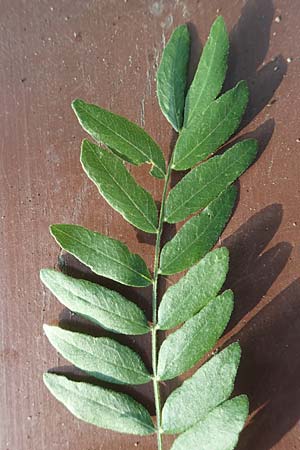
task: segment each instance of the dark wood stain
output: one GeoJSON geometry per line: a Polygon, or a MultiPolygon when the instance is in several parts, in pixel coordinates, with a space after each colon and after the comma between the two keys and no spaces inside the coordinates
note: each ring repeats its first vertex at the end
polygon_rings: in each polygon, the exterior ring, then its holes
{"type": "MultiPolygon", "coordinates": [[[[260,140],[260,153],[257,161],[239,181],[239,200],[233,217],[220,242],[230,247],[232,263],[227,285],[235,290],[236,308],[226,334],[218,346],[240,338],[243,356],[235,393],[249,393],[252,416],[240,439],[239,450],[288,450],[300,448],[300,283],[299,276],[300,208],[300,136],[299,132],[300,10],[298,1],[280,0],[182,0],[73,1],[2,0],[0,17],[1,155],[0,217],[1,259],[0,422],[0,450],[106,450],[155,449],[155,437],[142,438],[117,434],[92,427],[74,418],[48,392],[42,382],[42,373],[49,369],[68,374],[75,379],[83,379],[84,375],[59,357],[43,335],[42,324],[59,322],[64,327],[101,335],[102,331],[66,311],[40,283],[38,274],[41,267],[55,267],[73,275],[95,280],[118,290],[143,307],[150,319],[150,290],[127,288],[95,276],[69,256],[62,253],[50,236],[47,227],[52,223],[77,223],[123,240],[132,251],[140,253],[151,267],[153,255],[153,241],[130,226],[99,197],[96,189],[83,173],[79,160],[80,143],[84,135],[70,108],[71,101],[77,97],[99,104],[140,124],[160,143],[167,157],[174,142],[174,135],[160,112],[155,96],[155,74],[164,44],[174,26],[187,21],[193,38],[191,78],[210,26],[218,12],[224,16],[231,34],[230,70],[224,88],[232,87],[241,77],[247,79],[251,93],[251,100],[238,136],[254,136],[260,140]]],[[[148,176],[148,167],[130,169],[141,184],[153,192],[156,201],[160,200],[162,182],[148,176]]],[[[151,385],[120,389],[146,404],[154,415],[151,385]]],[[[150,366],[150,345],[148,337],[128,338],[115,337],[139,350],[150,366]]],[[[163,386],[164,396],[181,381],[176,380],[163,386]]],[[[175,231],[171,226],[163,236],[166,241],[175,231]]],[[[170,436],[166,441],[166,449],[173,442],[170,436]]]]}

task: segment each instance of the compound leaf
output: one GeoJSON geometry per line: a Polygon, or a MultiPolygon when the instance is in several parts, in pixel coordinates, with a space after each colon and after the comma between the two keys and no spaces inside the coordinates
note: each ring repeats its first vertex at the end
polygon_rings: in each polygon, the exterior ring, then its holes
{"type": "Polygon", "coordinates": [[[247,104],[249,94],[247,85],[245,81],[241,81],[233,88],[211,103],[206,110],[193,121],[188,128],[183,128],[175,147],[172,168],[176,170],[181,170],[190,168],[216,151],[236,130],[239,125],[247,104]]]}
{"type": "Polygon", "coordinates": [[[188,127],[192,120],[198,117],[219,94],[225,78],[227,67],[227,60],[229,48],[229,41],[225,23],[223,17],[219,16],[212,25],[208,39],[204,47],[195,76],[186,97],[184,115],[184,121],[185,127],[188,127]]]}
{"type": "Polygon", "coordinates": [[[47,372],[44,376],[44,382],[56,399],[63,403],[66,408],[77,417],[89,423],[99,427],[125,433],[139,435],[148,435],[154,433],[155,429],[149,413],[142,405],[126,394],[118,393],[108,389],[82,382],[76,382],[69,380],[66,377],[47,372]]]}
{"type": "Polygon", "coordinates": [[[149,327],[144,312],[136,305],[118,293],[92,282],[80,279],[76,279],[51,269],[42,269],[40,273],[40,278],[45,285],[58,299],[62,304],[72,311],[82,316],[96,324],[110,331],[118,333],[133,335],[141,335],[149,332],[149,327]]]}
{"type": "Polygon", "coordinates": [[[169,329],[176,326],[190,318],[204,307],[211,299],[215,297],[221,288],[225,280],[228,271],[229,259],[229,252],[224,246],[209,253],[197,264],[188,271],[186,275],[179,280],[176,284],[168,288],[161,301],[158,312],[158,327],[163,330],[169,329]]]}
{"type": "Polygon", "coordinates": [[[118,157],[110,153],[85,139],[82,144],[81,157],[81,162],[84,169],[88,176],[96,185],[100,193],[114,209],[121,213],[125,219],[138,228],[146,232],[153,233],[157,232],[158,217],[156,205],[150,193],[137,184],[135,180],[118,157]]]}
{"type": "Polygon", "coordinates": [[[209,302],[200,312],[190,319],[179,329],[167,337],[160,348],[158,360],[158,377],[162,380],[168,380],[174,378],[194,366],[198,360],[204,356],[208,351],[212,349],[222,334],[229,321],[233,307],[233,295],[232,291],[228,290],[222,294],[209,302]]]}
{"type": "Polygon", "coordinates": [[[195,425],[199,421],[204,419],[207,414],[230,397],[233,391],[235,379],[240,360],[241,350],[238,343],[233,343],[218,354],[214,356],[198,370],[195,373],[191,378],[183,382],[182,386],[173,391],[166,401],[162,411],[162,427],[165,433],[181,433],[195,425]]]}
{"type": "Polygon", "coordinates": [[[95,105],[87,103],[79,99],[75,99],[71,105],[82,127],[98,142],[106,145],[119,156],[125,160],[135,165],[139,165],[143,163],[148,163],[152,165],[151,174],[158,178],[164,178],[165,174],[165,161],[162,151],[152,138],[141,128],[124,117],[115,114],[95,105]]]}
{"type": "Polygon", "coordinates": [[[247,396],[241,395],[225,402],[211,412],[200,422],[177,438],[172,446],[171,450],[188,450],[192,449],[203,450],[234,450],[238,441],[239,435],[242,430],[248,415],[249,407],[247,396]]]}
{"type": "Polygon", "coordinates": [[[179,131],[182,126],[183,120],[183,114],[185,98],[185,94],[187,79],[187,73],[189,57],[190,39],[188,29],[186,25],[181,25],[175,29],[163,52],[162,59],[157,74],[157,94],[160,107],[164,115],[176,131],[179,131]]]}
{"type": "MultiPolygon", "coordinates": [[[[186,90],[190,44],[187,25],[177,26],[165,48],[157,74],[157,96],[162,113],[179,134],[167,174],[163,153],[155,141],[141,128],[123,117],[77,98],[71,105],[81,125],[101,147],[86,140],[82,142],[81,161],[84,170],[105,200],[129,222],[140,230],[157,235],[153,280],[143,259],[119,241],[77,225],[64,224],[52,225],[50,231],[59,245],[99,275],[129,286],[143,287],[155,284],[154,298],[153,327],[149,325],[143,311],[136,305],[118,293],[88,281],[75,279],[54,270],[41,270],[41,280],[63,304],[76,313],[111,331],[126,334],[145,334],[153,330],[152,344],[155,361],[155,377],[150,374],[140,356],[131,349],[110,338],[95,337],[49,325],[43,326],[48,339],[62,356],[90,375],[104,381],[119,384],[144,384],[154,379],[155,404],[159,395],[158,382],[173,379],[191,368],[214,347],[228,324],[233,308],[233,292],[229,290],[219,294],[228,272],[229,254],[225,247],[210,251],[217,241],[231,214],[236,197],[236,189],[232,184],[255,159],[257,148],[256,140],[246,140],[238,143],[219,156],[211,157],[238,129],[248,101],[249,92],[245,80],[219,97],[226,74],[229,45],[228,33],[222,16],[213,23],[195,75],[187,94],[186,90]],[[137,183],[125,166],[124,161],[137,165],[149,163],[152,176],[165,180],[160,218],[153,197],[137,183]],[[166,291],[156,311],[157,275],[171,275],[189,269],[182,279],[166,291]],[[160,240],[164,222],[177,223],[197,212],[160,251],[160,240]],[[171,169],[184,170],[193,168],[169,193],[165,199],[171,169]],[[181,328],[168,335],[156,355],[155,334],[157,329],[168,330],[182,324],[181,328]]],[[[166,399],[157,428],[159,433],[180,434],[171,450],[234,450],[248,414],[248,400],[245,395],[228,400],[232,393],[241,353],[239,343],[234,343],[210,359],[166,399]]],[[[72,381],[63,376],[46,372],[44,381],[50,392],[78,418],[100,427],[124,433],[143,435],[153,434],[156,430],[148,411],[130,396],[88,383],[72,381]]]]}
{"type": "Polygon", "coordinates": [[[142,384],[147,383],[151,380],[151,376],[139,355],[129,348],[110,338],[89,336],[84,334],[65,330],[56,326],[44,325],[44,330],[50,342],[63,357],[79,368],[99,379],[109,382],[121,384],[142,384]]]}
{"type": "Polygon", "coordinates": [[[50,227],[51,234],[62,248],[92,269],[95,273],[127,285],[143,287],[152,284],[151,277],[144,261],[139,255],[130,253],[126,245],[119,241],[77,225],[65,224],[55,224],[50,227]]]}
{"type": "Polygon", "coordinates": [[[214,245],[226,224],[231,214],[236,197],[236,190],[234,186],[230,186],[214,200],[199,214],[193,217],[187,222],[182,227],[172,240],[166,243],[161,252],[160,267],[160,273],[165,274],[173,274],[184,270],[190,267],[200,260],[214,245]]]}
{"type": "Polygon", "coordinates": [[[250,165],[254,161],[257,151],[257,140],[249,139],[237,143],[222,155],[213,157],[206,162],[193,169],[170,191],[166,204],[165,220],[170,223],[175,223],[183,220],[190,215],[205,207],[242,174],[250,165]]]}

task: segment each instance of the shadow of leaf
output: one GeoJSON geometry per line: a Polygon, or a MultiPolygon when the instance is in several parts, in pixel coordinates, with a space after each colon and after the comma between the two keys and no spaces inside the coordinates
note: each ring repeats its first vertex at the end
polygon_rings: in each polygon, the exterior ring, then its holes
{"type": "Polygon", "coordinates": [[[280,225],[282,218],[282,205],[274,204],[265,208],[254,215],[231,236],[221,243],[228,248],[230,252],[230,267],[228,276],[223,289],[231,288],[234,292],[235,296],[235,307],[230,324],[230,328],[237,324],[261,299],[265,295],[285,266],[292,251],[292,247],[289,243],[283,242],[264,252],[280,225]]]}
{"type": "Polygon", "coordinates": [[[243,354],[236,389],[237,393],[245,392],[249,395],[251,412],[256,413],[242,434],[238,450],[269,450],[298,422],[300,415],[300,386],[299,382],[300,364],[300,349],[299,345],[300,337],[300,279],[297,279],[276,297],[251,320],[235,338],[240,340],[243,354]]]}
{"type": "Polygon", "coordinates": [[[243,79],[247,80],[250,91],[250,100],[242,123],[241,128],[247,125],[270,101],[281,82],[287,70],[287,63],[281,55],[278,55],[265,65],[264,61],[269,49],[271,27],[274,16],[274,6],[272,0],[248,0],[242,10],[239,20],[230,33],[230,48],[228,73],[224,86],[223,91],[232,88],[239,80],[243,79]]]}

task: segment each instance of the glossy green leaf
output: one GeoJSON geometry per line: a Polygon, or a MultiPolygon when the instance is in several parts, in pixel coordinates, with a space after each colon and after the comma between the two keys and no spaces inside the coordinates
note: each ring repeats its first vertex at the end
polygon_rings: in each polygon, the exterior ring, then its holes
{"type": "Polygon", "coordinates": [[[112,207],[122,214],[125,219],[138,228],[149,233],[157,233],[158,218],[157,209],[154,201],[150,193],[137,184],[135,180],[118,157],[95,145],[86,140],[82,142],[81,161],[83,167],[88,176],[96,185],[100,193],[108,202],[112,207]]]}
{"type": "Polygon", "coordinates": [[[183,128],[175,147],[172,168],[176,170],[188,169],[206,158],[217,150],[235,132],[239,125],[247,104],[249,95],[247,85],[245,81],[241,81],[232,89],[228,91],[208,106],[208,108],[191,123],[188,128],[183,128]]]}
{"type": "Polygon", "coordinates": [[[118,393],[108,389],[82,382],[76,382],[69,380],[65,377],[50,373],[44,374],[44,383],[57,400],[63,403],[66,408],[77,417],[89,423],[99,427],[125,433],[139,435],[148,435],[154,433],[155,431],[151,418],[147,410],[142,405],[126,394],[118,393]]]}
{"type": "Polygon", "coordinates": [[[233,295],[232,291],[228,290],[222,294],[209,302],[200,312],[186,322],[183,326],[167,337],[160,348],[158,362],[158,377],[162,380],[168,380],[174,378],[194,366],[208,351],[212,349],[222,334],[229,321],[233,307],[233,295]]]}
{"type": "Polygon", "coordinates": [[[76,332],[71,332],[55,326],[44,325],[44,330],[50,342],[63,357],[79,368],[87,372],[95,377],[105,381],[121,384],[144,384],[150,381],[151,377],[139,355],[128,347],[123,345],[112,339],[104,337],[95,337],[76,332]]]}
{"type": "Polygon", "coordinates": [[[257,140],[249,139],[240,142],[236,144],[220,156],[215,156],[204,163],[191,170],[170,192],[166,203],[165,220],[170,223],[175,223],[183,220],[190,215],[205,207],[242,174],[250,165],[254,161],[257,151],[257,140]]]}
{"type": "Polygon", "coordinates": [[[127,285],[144,287],[152,283],[151,277],[144,261],[139,255],[130,253],[127,246],[119,241],[77,225],[63,224],[55,224],[50,227],[51,234],[62,248],[92,269],[95,273],[127,285]]]}
{"type": "Polygon", "coordinates": [[[189,270],[185,276],[180,279],[177,283],[168,288],[161,301],[158,312],[158,327],[163,330],[169,329],[176,326],[190,318],[204,307],[211,299],[215,297],[221,288],[225,280],[228,271],[229,259],[229,254],[227,248],[223,247],[209,253],[197,264],[189,270]]]}
{"type": "Polygon", "coordinates": [[[162,427],[165,433],[173,434],[182,432],[192,427],[198,422],[206,417],[208,413],[229,398],[233,391],[235,379],[240,360],[241,350],[238,343],[234,343],[212,358],[199,369],[195,373],[192,377],[188,379],[167,398],[162,411],[162,427]]]}
{"type": "Polygon", "coordinates": [[[159,178],[164,178],[165,174],[165,162],[162,151],[150,136],[141,128],[124,117],[115,114],[95,105],[87,103],[79,99],[75,99],[72,104],[73,109],[82,127],[98,142],[106,145],[119,156],[135,165],[139,165],[143,163],[148,163],[153,166],[151,172],[152,175],[159,178]]]}
{"type": "Polygon", "coordinates": [[[193,217],[187,222],[182,227],[172,240],[166,243],[161,252],[160,265],[160,273],[165,274],[173,274],[184,270],[190,267],[200,260],[214,245],[218,239],[230,216],[233,208],[236,197],[236,190],[234,186],[230,186],[212,202],[199,214],[193,217]]]}
{"type": "Polygon", "coordinates": [[[164,115],[176,131],[179,131],[182,126],[183,120],[183,114],[185,99],[185,95],[187,79],[187,73],[189,58],[190,38],[188,29],[186,25],[181,25],[175,29],[163,52],[162,59],[157,74],[157,94],[160,107],[164,115]]]}
{"type": "Polygon", "coordinates": [[[242,430],[248,415],[249,409],[248,399],[245,395],[241,395],[225,402],[217,408],[207,415],[205,419],[183,434],[178,437],[171,448],[171,450],[189,450],[193,449],[202,450],[234,450],[238,442],[239,435],[242,430]]]}
{"type": "Polygon", "coordinates": [[[41,280],[45,285],[58,299],[61,303],[72,311],[82,316],[108,330],[118,333],[133,335],[141,335],[149,332],[149,327],[144,313],[139,307],[116,292],[99,285],[86,280],[76,279],[51,269],[43,269],[40,273],[41,280]]]}
{"type": "Polygon", "coordinates": [[[195,76],[187,94],[185,104],[184,117],[185,127],[188,127],[192,121],[198,118],[199,114],[201,114],[217,96],[220,92],[225,78],[227,67],[227,60],[229,48],[229,41],[225,23],[223,17],[219,16],[212,25],[207,42],[203,50],[195,76]]]}

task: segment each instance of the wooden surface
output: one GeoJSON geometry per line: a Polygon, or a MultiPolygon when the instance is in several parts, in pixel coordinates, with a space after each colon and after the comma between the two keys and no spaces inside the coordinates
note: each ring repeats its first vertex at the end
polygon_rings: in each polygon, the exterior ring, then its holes
{"type": "MultiPolygon", "coordinates": [[[[43,267],[61,267],[68,273],[92,278],[90,274],[73,259],[62,254],[48,233],[48,224],[57,222],[77,223],[121,239],[152,264],[153,244],[129,225],[98,196],[96,189],[83,173],[79,161],[80,142],[84,135],[76,121],[70,107],[71,100],[78,96],[125,115],[145,128],[161,145],[167,156],[173,139],[171,129],[159,111],[155,95],[155,74],[163,47],[174,26],[187,21],[193,38],[192,59],[194,68],[203,42],[218,11],[224,16],[231,34],[230,73],[225,87],[231,87],[238,79],[247,78],[252,98],[240,133],[258,137],[261,149],[259,159],[240,180],[240,197],[235,213],[221,240],[230,248],[232,264],[227,286],[234,289],[236,297],[235,311],[223,342],[239,338],[243,349],[243,357],[235,391],[250,394],[251,422],[242,434],[238,450],[300,450],[300,283],[299,279],[300,255],[300,181],[299,79],[300,67],[300,6],[298,0],[259,0],[255,1],[229,0],[91,1],[1,0],[0,20],[1,150],[1,254],[0,443],[1,450],[88,450],[155,449],[155,438],[128,437],[94,428],[74,418],[48,393],[42,382],[42,373],[51,367],[81,378],[51,347],[42,333],[42,324],[59,322],[73,329],[84,329],[96,335],[102,332],[69,315],[39,282],[39,269],[43,267]]],[[[147,175],[148,169],[144,167],[131,171],[159,200],[162,184],[147,175]]],[[[128,295],[150,312],[150,294],[148,290],[120,289],[128,295]]],[[[126,390],[153,410],[151,385],[126,390]]],[[[144,338],[127,341],[140,349],[149,365],[149,340],[144,338]]],[[[171,389],[164,386],[164,395],[171,389]]]]}

